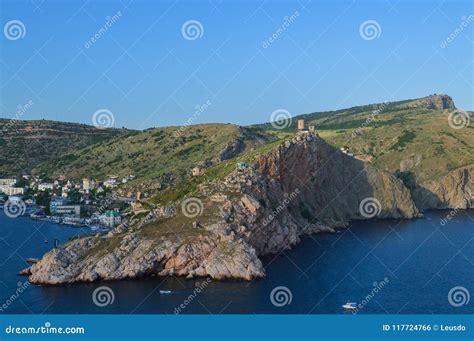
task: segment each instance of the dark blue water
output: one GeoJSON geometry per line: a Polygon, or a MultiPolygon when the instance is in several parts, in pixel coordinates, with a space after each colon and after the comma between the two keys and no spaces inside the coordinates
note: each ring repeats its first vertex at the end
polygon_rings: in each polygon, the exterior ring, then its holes
{"type": "MultiPolygon", "coordinates": [[[[348,230],[339,234],[325,234],[306,237],[294,249],[277,256],[264,257],[267,273],[267,279],[251,282],[213,282],[203,287],[203,280],[186,280],[182,278],[155,278],[53,287],[31,285],[5,308],[3,313],[173,313],[176,307],[185,304],[180,313],[314,313],[344,313],[340,306],[348,301],[362,303],[368,294],[373,294],[357,313],[474,313],[474,301],[457,307],[448,302],[448,292],[454,287],[461,286],[474,295],[474,210],[458,212],[454,219],[443,227],[439,220],[447,215],[448,211],[428,212],[425,219],[405,221],[377,221],[353,223],[348,230]],[[98,307],[92,301],[93,290],[101,286],[107,286],[114,292],[114,302],[104,307],[98,307]],[[291,303],[278,307],[272,304],[270,297],[272,290],[279,286],[285,286],[291,293],[291,303]],[[386,279],[387,283],[374,294],[374,285],[386,279]],[[172,294],[160,294],[160,290],[171,290],[172,294]],[[200,283],[202,289],[200,293],[195,290],[200,283]]],[[[89,231],[21,218],[13,219],[0,215],[0,304],[7,302],[9,297],[16,292],[19,282],[24,282],[27,278],[15,276],[18,271],[28,266],[24,259],[30,257],[39,257],[53,246],[54,237],[64,241],[79,233],[85,233],[89,231]],[[44,239],[49,239],[50,244],[44,244],[44,239]]]]}

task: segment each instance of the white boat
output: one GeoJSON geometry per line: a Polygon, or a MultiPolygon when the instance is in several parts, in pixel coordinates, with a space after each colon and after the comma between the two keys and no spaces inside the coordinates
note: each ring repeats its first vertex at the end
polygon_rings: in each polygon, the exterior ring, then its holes
{"type": "Polygon", "coordinates": [[[171,294],[171,291],[169,290],[160,290],[160,292],[159,290],[160,294],[171,294]]]}
{"type": "Polygon", "coordinates": [[[357,305],[356,303],[352,302],[347,302],[346,304],[342,305],[343,308],[347,310],[353,310],[357,309],[356,305],[357,305]]]}

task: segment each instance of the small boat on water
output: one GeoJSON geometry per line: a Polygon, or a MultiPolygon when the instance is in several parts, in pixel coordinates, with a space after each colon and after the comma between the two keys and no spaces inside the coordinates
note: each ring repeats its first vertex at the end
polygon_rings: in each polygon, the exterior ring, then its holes
{"type": "Polygon", "coordinates": [[[46,215],[41,211],[37,211],[35,212],[30,214],[30,218],[35,219],[41,219],[46,217],[46,215]]]}
{"type": "Polygon", "coordinates": [[[160,290],[160,292],[159,290],[160,294],[171,294],[171,291],[169,290],[160,290]]]}
{"type": "Polygon", "coordinates": [[[38,262],[39,260],[35,258],[28,258],[26,261],[31,264],[34,264],[38,262]]]}
{"type": "Polygon", "coordinates": [[[356,306],[357,304],[353,302],[347,302],[346,304],[342,305],[342,309],[343,308],[347,310],[354,310],[358,308],[356,306]]]}

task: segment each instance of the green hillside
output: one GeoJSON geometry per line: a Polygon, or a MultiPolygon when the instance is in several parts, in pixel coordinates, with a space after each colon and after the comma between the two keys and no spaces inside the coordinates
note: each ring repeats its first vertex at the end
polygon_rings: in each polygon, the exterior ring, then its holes
{"type": "Polygon", "coordinates": [[[414,174],[418,182],[435,179],[457,168],[474,163],[474,143],[473,118],[469,127],[454,130],[448,123],[448,115],[456,110],[452,99],[445,95],[433,95],[424,98],[387,103],[374,104],[333,111],[313,113],[294,117],[288,128],[281,130],[274,128],[270,123],[246,127],[227,124],[208,124],[180,127],[153,128],[142,131],[134,131],[122,129],[110,129],[100,130],[87,125],[45,121],[16,121],[13,130],[8,120],[0,120],[0,128],[7,128],[0,137],[0,176],[7,176],[25,173],[44,174],[52,177],[63,175],[73,179],[89,176],[102,180],[111,175],[122,177],[134,174],[136,179],[126,186],[153,186],[161,182],[178,183],[183,179],[189,178],[192,168],[200,164],[205,168],[219,164],[223,160],[248,153],[295,131],[298,119],[304,118],[307,126],[314,125],[322,137],[339,148],[345,147],[358,158],[372,163],[380,168],[393,172],[401,171],[407,174],[414,174]]]}
{"type": "MultiPolygon", "coordinates": [[[[293,118],[292,123],[286,131],[295,131],[298,119],[304,118],[307,125],[314,125],[322,137],[332,144],[340,148],[346,147],[360,159],[371,162],[378,167],[393,172],[401,171],[415,173],[418,182],[436,179],[457,168],[474,163],[474,121],[471,117],[471,124],[461,129],[453,129],[448,122],[449,115],[456,110],[454,104],[449,96],[443,95],[432,95],[424,98],[397,102],[375,104],[328,112],[314,113],[293,118]]],[[[258,125],[270,131],[275,129],[269,124],[258,125]]]]}
{"type": "Polygon", "coordinates": [[[45,120],[27,121],[4,119],[0,119],[0,177],[14,176],[31,173],[32,169],[42,162],[85,146],[106,141],[110,138],[116,136],[121,136],[128,131],[124,129],[98,129],[92,126],[81,124],[51,121],[45,120]]]}
{"type": "Polygon", "coordinates": [[[112,175],[123,177],[134,174],[135,178],[132,184],[159,182],[163,179],[178,181],[189,176],[192,168],[199,165],[208,167],[241,152],[266,143],[275,138],[270,134],[266,133],[257,128],[245,128],[229,124],[205,124],[189,126],[184,129],[177,127],[154,128],[139,132],[132,132],[125,136],[119,136],[104,143],[95,144],[43,163],[34,169],[34,173],[45,173],[49,175],[56,176],[63,174],[70,178],[79,179],[85,176],[90,176],[100,180],[112,175]],[[235,150],[231,149],[234,144],[235,150]]]}

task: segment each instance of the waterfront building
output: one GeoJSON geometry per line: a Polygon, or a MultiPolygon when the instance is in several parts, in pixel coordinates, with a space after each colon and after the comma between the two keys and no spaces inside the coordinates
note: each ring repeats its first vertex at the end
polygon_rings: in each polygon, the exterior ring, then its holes
{"type": "Polygon", "coordinates": [[[121,217],[118,211],[108,210],[101,215],[100,214],[99,219],[100,223],[108,227],[114,227],[120,224],[121,222],[121,217]]]}
{"type": "Polygon", "coordinates": [[[13,187],[5,185],[0,185],[0,192],[10,196],[13,195],[23,195],[25,190],[24,189],[24,188],[13,187]]]}
{"type": "Polygon", "coordinates": [[[52,214],[64,215],[66,214],[70,215],[74,215],[77,217],[81,216],[80,215],[80,205],[57,205],[53,208],[52,206],[50,209],[52,214]]]}

